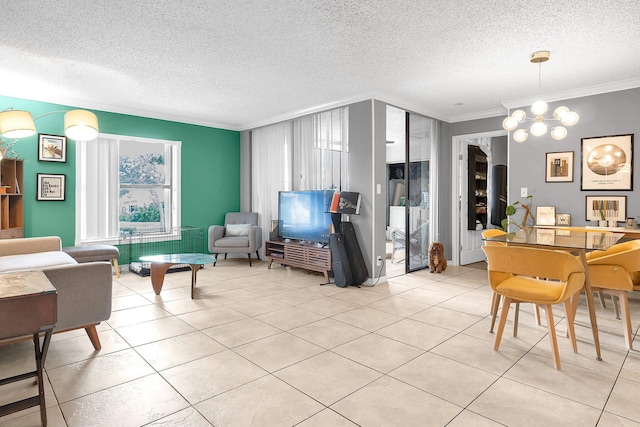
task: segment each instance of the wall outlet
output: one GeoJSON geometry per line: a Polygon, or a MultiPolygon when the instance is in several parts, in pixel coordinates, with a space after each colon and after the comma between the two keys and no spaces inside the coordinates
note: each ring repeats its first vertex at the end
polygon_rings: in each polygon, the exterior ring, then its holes
{"type": "Polygon", "coordinates": [[[376,263],[377,266],[381,266],[382,264],[382,256],[377,256],[376,263]]]}

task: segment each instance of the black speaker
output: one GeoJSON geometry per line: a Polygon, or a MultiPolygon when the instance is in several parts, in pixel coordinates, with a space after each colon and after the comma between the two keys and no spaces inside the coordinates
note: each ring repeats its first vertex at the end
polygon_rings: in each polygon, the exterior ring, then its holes
{"type": "Polygon", "coordinates": [[[507,196],[507,165],[495,165],[492,169],[491,192],[491,196],[489,201],[489,205],[491,217],[491,224],[497,226],[501,226],[502,220],[506,218],[507,196]]]}

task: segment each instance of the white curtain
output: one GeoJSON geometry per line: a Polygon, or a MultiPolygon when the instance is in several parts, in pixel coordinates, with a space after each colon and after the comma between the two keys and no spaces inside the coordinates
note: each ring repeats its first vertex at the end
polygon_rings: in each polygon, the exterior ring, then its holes
{"type": "Polygon", "coordinates": [[[119,176],[112,171],[118,171],[118,140],[114,138],[99,136],[97,140],[76,142],[77,157],[76,166],[76,245],[91,242],[117,242],[119,237],[118,208],[119,176]]]}
{"type": "Polygon", "coordinates": [[[314,190],[333,189],[345,191],[349,189],[348,182],[348,106],[308,116],[294,120],[294,145],[293,149],[294,157],[293,170],[294,174],[293,190],[314,190]]]}
{"type": "Polygon", "coordinates": [[[271,220],[278,220],[278,191],[292,190],[292,175],[291,171],[292,157],[292,122],[284,122],[253,130],[251,136],[252,156],[251,160],[252,168],[252,181],[251,210],[258,213],[262,221],[263,234],[263,241],[268,240],[268,233],[271,229],[271,220]]]}

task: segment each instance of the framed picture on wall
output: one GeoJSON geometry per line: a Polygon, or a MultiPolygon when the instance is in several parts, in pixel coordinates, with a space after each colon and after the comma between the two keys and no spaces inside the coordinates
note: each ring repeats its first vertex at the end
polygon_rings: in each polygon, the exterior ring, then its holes
{"type": "Polygon", "coordinates": [[[596,196],[586,196],[586,221],[597,221],[602,219],[602,215],[604,215],[605,219],[611,221],[625,221],[626,217],[626,196],[596,196]]]}
{"type": "Polygon", "coordinates": [[[65,136],[61,136],[44,134],[39,134],[38,141],[38,160],[41,161],[62,162],[66,162],[66,151],[67,141],[65,136]]]}
{"type": "Polygon", "coordinates": [[[581,138],[581,162],[582,166],[581,183],[581,190],[632,190],[633,180],[633,134],[624,135],[581,138]]]}
{"type": "Polygon", "coordinates": [[[37,201],[65,201],[65,187],[66,175],[62,174],[37,174],[37,201]]]}
{"type": "Polygon", "coordinates": [[[556,152],[546,153],[546,169],[545,182],[573,182],[574,156],[574,151],[569,151],[567,152],[556,152]]]}

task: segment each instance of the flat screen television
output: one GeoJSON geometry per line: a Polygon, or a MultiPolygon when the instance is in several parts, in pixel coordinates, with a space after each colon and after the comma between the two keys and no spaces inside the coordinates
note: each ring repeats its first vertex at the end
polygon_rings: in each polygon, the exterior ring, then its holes
{"type": "Polygon", "coordinates": [[[329,241],[330,227],[332,223],[329,211],[329,207],[333,193],[333,190],[318,190],[314,191],[280,191],[278,207],[279,213],[279,237],[286,239],[290,239],[313,242],[328,243],[329,241]]]}

